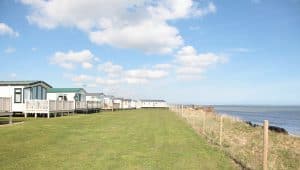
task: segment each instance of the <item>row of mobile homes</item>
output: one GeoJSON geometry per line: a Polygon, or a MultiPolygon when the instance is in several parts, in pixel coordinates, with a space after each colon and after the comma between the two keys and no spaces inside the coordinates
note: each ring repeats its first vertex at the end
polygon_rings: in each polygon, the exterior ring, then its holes
{"type": "Polygon", "coordinates": [[[102,109],[106,110],[121,109],[133,109],[137,108],[137,101],[135,100],[129,99],[117,98],[113,96],[103,94],[102,101],[103,101],[103,105],[102,109]]]}
{"type": "Polygon", "coordinates": [[[163,100],[140,100],[138,101],[130,99],[116,98],[113,96],[104,95],[103,93],[88,93],[82,88],[54,88],[45,82],[43,81],[0,81],[0,109],[1,115],[12,113],[23,113],[27,118],[27,115],[33,115],[37,118],[37,115],[46,115],[49,119],[50,115],[61,114],[79,112],[99,111],[101,109],[112,109],[110,110],[119,109],[152,108],[168,107],[167,106],[166,102],[163,100]],[[7,103],[8,99],[10,102],[7,103]]]}
{"type": "Polygon", "coordinates": [[[91,94],[87,93],[83,88],[54,88],[45,82],[43,81],[0,81],[0,108],[1,116],[5,114],[14,113],[23,113],[26,118],[28,114],[37,117],[37,115],[46,115],[49,119],[50,115],[52,115],[68,113],[72,113],[80,111],[86,111],[84,112],[94,111],[98,111],[102,108],[101,98],[100,100],[101,94],[91,94]]]}
{"type": "Polygon", "coordinates": [[[164,108],[168,107],[167,102],[163,100],[140,100],[138,104],[138,108],[164,108]]]}

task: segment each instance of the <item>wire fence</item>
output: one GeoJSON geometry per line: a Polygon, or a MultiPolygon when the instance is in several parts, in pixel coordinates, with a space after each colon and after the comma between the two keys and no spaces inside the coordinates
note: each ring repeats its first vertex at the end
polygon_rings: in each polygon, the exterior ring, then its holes
{"type": "Polygon", "coordinates": [[[169,108],[175,112],[178,116],[182,118],[199,134],[203,136],[212,144],[219,147],[223,151],[237,163],[243,169],[293,169],[300,170],[300,138],[291,136],[286,134],[282,134],[270,131],[268,131],[269,128],[268,121],[265,121],[265,127],[246,123],[238,118],[229,116],[224,114],[219,114],[214,111],[213,108],[206,108],[200,107],[196,108],[186,107],[182,105],[175,105],[169,108]]]}

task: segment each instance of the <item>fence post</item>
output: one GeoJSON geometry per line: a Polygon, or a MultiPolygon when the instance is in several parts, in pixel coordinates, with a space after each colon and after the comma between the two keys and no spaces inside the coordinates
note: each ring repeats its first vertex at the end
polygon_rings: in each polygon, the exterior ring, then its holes
{"type": "Polygon", "coordinates": [[[183,118],[183,104],[181,104],[181,114],[183,118]]]}
{"type": "Polygon", "coordinates": [[[203,128],[203,134],[205,134],[205,124],[206,118],[206,114],[203,110],[203,125],[202,130],[203,128]]]}
{"type": "Polygon", "coordinates": [[[219,132],[220,130],[219,139],[219,145],[222,146],[222,140],[223,126],[223,117],[221,114],[220,119],[220,128],[219,132]]]}
{"type": "Polygon", "coordinates": [[[269,124],[268,120],[264,120],[264,145],[263,160],[263,170],[267,170],[268,168],[268,132],[269,124]]]}

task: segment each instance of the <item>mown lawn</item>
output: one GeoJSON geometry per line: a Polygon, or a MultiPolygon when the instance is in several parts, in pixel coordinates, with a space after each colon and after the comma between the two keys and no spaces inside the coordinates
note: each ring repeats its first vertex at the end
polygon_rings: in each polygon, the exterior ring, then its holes
{"type": "Polygon", "coordinates": [[[28,119],[22,124],[17,125],[0,127],[0,169],[156,169],[233,169],[232,162],[222,152],[212,148],[186,124],[172,112],[162,109],[143,109],[141,110],[134,110],[111,112],[103,112],[95,114],[53,118],[49,119],[44,118],[32,119],[28,119]]]}

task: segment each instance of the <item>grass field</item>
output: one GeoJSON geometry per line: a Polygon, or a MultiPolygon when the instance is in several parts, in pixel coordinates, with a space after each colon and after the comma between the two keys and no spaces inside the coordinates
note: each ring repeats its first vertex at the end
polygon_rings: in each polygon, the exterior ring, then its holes
{"type": "Polygon", "coordinates": [[[235,167],[229,158],[216,149],[212,148],[200,137],[182,120],[173,113],[167,110],[159,109],[143,109],[141,110],[134,110],[111,112],[104,112],[88,115],[79,115],[47,119],[43,118],[33,119],[28,119],[22,124],[17,125],[0,127],[0,169],[156,169],[232,169],[235,167]]]}

